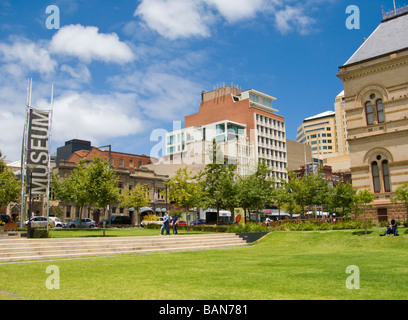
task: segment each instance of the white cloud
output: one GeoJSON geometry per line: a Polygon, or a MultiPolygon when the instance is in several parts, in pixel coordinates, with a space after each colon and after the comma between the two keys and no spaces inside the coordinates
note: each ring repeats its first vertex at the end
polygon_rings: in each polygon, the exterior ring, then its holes
{"type": "Polygon", "coordinates": [[[234,23],[241,20],[245,19],[252,18],[265,6],[265,0],[204,0],[208,5],[215,7],[224,18],[230,23],[234,23]]]}
{"type": "Polygon", "coordinates": [[[328,1],[332,2],[332,0],[310,0],[305,2],[301,2],[296,0],[198,0],[194,1],[188,0],[142,0],[135,12],[134,16],[140,18],[148,28],[157,32],[163,37],[173,40],[178,38],[201,37],[209,37],[211,34],[211,29],[220,17],[224,19],[230,24],[236,24],[243,20],[254,19],[257,14],[271,15],[274,19],[276,28],[283,34],[293,30],[297,31],[301,34],[306,34],[310,32],[311,26],[316,22],[305,13],[305,9],[322,1],[328,1]]]}
{"type": "Polygon", "coordinates": [[[311,27],[315,22],[315,20],[305,14],[302,8],[298,7],[286,6],[284,9],[275,11],[275,15],[276,27],[282,34],[286,34],[296,28],[301,34],[306,34],[310,32],[311,27]]]}
{"type": "Polygon", "coordinates": [[[2,110],[0,110],[0,150],[3,156],[5,156],[7,160],[13,161],[20,160],[21,154],[23,132],[24,120],[24,115],[19,114],[2,110]]]}
{"type": "Polygon", "coordinates": [[[132,61],[135,57],[133,53],[127,44],[120,41],[119,37],[114,33],[109,34],[99,33],[99,28],[91,26],[86,27],[79,25],[69,25],[61,28],[53,37],[50,44],[50,49],[53,53],[66,55],[78,58],[82,61],[89,63],[94,60],[123,64],[132,61]]]}
{"type": "Polygon", "coordinates": [[[170,39],[183,38],[194,36],[208,37],[210,33],[208,25],[212,20],[211,13],[204,10],[203,3],[202,1],[181,0],[143,0],[142,2],[136,10],[133,16],[139,16],[149,28],[153,29],[162,36],[170,39]]]}
{"type": "Polygon", "coordinates": [[[130,91],[138,95],[137,104],[141,111],[146,117],[170,123],[174,120],[184,120],[184,115],[195,112],[200,102],[199,99],[202,88],[200,84],[191,81],[183,77],[168,73],[157,72],[150,69],[143,73],[138,71],[126,76],[120,76],[112,77],[109,81],[117,90],[130,91]]]}
{"type": "Polygon", "coordinates": [[[53,129],[53,139],[61,142],[69,140],[76,136],[82,139],[88,139],[95,143],[115,138],[137,134],[143,131],[143,120],[136,115],[140,114],[134,109],[136,98],[135,94],[122,94],[113,92],[108,94],[95,94],[87,92],[64,92],[54,102],[53,129]]]}
{"type": "Polygon", "coordinates": [[[41,74],[48,74],[54,72],[58,64],[54,59],[52,59],[47,49],[41,46],[41,42],[35,43],[23,38],[21,39],[13,39],[14,41],[12,44],[0,43],[0,60],[4,62],[6,65],[3,70],[6,70],[9,74],[19,76],[24,72],[38,72],[41,74]]]}
{"type": "Polygon", "coordinates": [[[81,83],[85,83],[89,82],[91,78],[91,74],[90,71],[86,65],[82,64],[80,64],[75,68],[69,65],[65,64],[61,66],[60,70],[70,75],[74,80],[75,81],[77,81],[81,83]]]}

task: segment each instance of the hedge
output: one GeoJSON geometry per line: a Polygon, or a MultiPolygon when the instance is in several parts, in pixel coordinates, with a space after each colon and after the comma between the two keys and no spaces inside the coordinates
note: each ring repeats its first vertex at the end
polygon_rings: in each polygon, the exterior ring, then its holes
{"type": "MultiPolygon", "coordinates": [[[[345,221],[334,223],[316,221],[288,222],[282,221],[280,225],[267,227],[266,225],[258,224],[251,222],[244,225],[238,225],[232,224],[228,226],[222,225],[223,226],[211,225],[200,225],[188,226],[188,231],[209,232],[217,233],[219,232],[236,233],[259,232],[282,231],[306,231],[329,230],[363,229],[365,228],[365,222],[358,220],[345,220],[345,221]]],[[[149,224],[144,227],[150,229],[160,229],[162,225],[153,224],[149,224]]],[[[374,226],[371,221],[367,221],[368,228],[372,228],[374,226]]],[[[178,230],[186,230],[186,225],[178,226],[178,230]]]]}
{"type": "Polygon", "coordinates": [[[49,231],[48,233],[47,229],[32,228],[27,230],[28,234],[28,238],[50,238],[49,231]]]}

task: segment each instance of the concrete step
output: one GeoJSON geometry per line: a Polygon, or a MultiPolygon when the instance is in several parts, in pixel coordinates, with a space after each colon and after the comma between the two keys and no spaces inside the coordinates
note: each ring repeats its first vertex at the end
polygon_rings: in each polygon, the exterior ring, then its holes
{"type": "Polygon", "coordinates": [[[235,234],[212,234],[210,235],[192,235],[170,236],[136,237],[106,238],[96,238],[88,239],[80,238],[58,239],[10,239],[0,241],[0,262],[25,260],[44,259],[88,256],[156,252],[174,251],[201,250],[216,248],[232,247],[245,245],[247,242],[235,234]]]}

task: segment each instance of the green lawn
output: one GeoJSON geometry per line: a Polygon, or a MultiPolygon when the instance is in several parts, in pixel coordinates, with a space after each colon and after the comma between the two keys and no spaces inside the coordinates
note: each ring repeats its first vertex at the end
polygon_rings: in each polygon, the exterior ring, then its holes
{"type": "Polygon", "coordinates": [[[0,264],[0,299],[49,299],[68,300],[72,299],[87,300],[97,299],[198,300],[280,300],[284,299],[297,300],[321,299],[328,300],[392,299],[401,300],[408,300],[408,229],[400,229],[400,237],[378,237],[385,229],[375,229],[364,235],[364,230],[292,232],[273,232],[254,245],[231,249],[159,254],[141,254],[69,260],[61,260],[16,264],[0,264]],[[46,273],[46,268],[51,265],[58,266],[60,273],[60,289],[51,290],[46,288],[46,279],[51,275],[46,273]],[[358,266],[360,273],[360,289],[347,290],[346,281],[350,274],[346,274],[346,268],[351,265],[358,266]],[[2,294],[1,290],[21,296],[17,298],[2,294]]]}

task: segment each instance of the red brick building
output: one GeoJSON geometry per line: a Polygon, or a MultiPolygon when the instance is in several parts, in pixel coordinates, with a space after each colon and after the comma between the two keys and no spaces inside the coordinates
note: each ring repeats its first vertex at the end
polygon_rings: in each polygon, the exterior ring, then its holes
{"type": "MultiPolygon", "coordinates": [[[[151,164],[152,162],[150,156],[144,155],[145,154],[140,155],[130,154],[113,151],[110,152],[111,161],[111,165],[117,168],[122,169],[130,169],[139,168],[144,165],[151,164]]],[[[73,163],[79,163],[83,159],[90,161],[97,156],[104,161],[109,161],[109,150],[102,150],[93,146],[90,150],[83,150],[74,152],[68,159],[66,162],[73,163]]]]}

